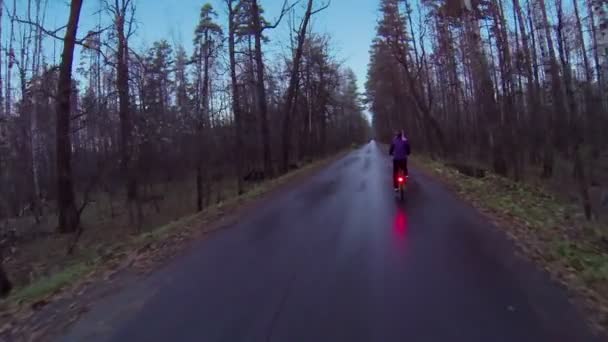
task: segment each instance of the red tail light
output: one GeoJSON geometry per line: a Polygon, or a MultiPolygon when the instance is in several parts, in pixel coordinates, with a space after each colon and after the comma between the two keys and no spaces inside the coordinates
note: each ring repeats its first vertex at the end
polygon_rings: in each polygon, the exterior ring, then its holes
{"type": "Polygon", "coordinates": [[[402,177],[398,177],[398,181],[399,183],[403,183],[404,182],[404,178],[402,177]]]}

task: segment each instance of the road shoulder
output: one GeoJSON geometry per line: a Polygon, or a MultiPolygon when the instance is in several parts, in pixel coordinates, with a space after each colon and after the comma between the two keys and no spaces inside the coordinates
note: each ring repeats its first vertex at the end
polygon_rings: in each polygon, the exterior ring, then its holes
{"type": "Polygon", "coordinates": [[[573,303],[587,317],[592,328],[598,333],[605,335],[608,327],[608,290],[608,255],[602,245],[602,238],[597,231],[577,216],[577,208],[560,202],[542,189],[519,184],[488,173],[483,177],[479,178],[467,176],[440,162],[418,157],[412,160],[415,167],[426,175],[438,181],[474,207],[508,237],[525,257],[548,273],[553,280],[567,289],[573,303]]]}

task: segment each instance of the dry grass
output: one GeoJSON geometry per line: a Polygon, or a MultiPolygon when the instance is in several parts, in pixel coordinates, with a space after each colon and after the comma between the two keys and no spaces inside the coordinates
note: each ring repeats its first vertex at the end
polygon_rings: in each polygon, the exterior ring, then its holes
{"type": "MultiPolygon", "coordinates": [[[[56,219],[53,214],[43,217],[41,224],[35,225],[32,217],[24,217],[10,221],[10,226],[20,232],[20,238],[14,247],[4,253],[4,266],[16,288],[22,288],[39,279],[46,279],[61,270],[69,267],[75,262],[92,263],[95,259],[105,257],[114,250],[116,245],[124,242],[125,237],[130,238],[156,230],[184,217],[195,213],[195,188],[191,181],[154,185],[149,192],[163,196],[158,201],[158,211],[153,202],[143,203],[143,220],[140,230],[130,222],[124,201],[109,197],[107,193],[99,193],[93,196],[94,202],[87,207],[82,216],[83,233],[73,255],[67,255],[67,248],[73,237],[69,235],[61,235],[53,234],[56,219]]],[[[217,200],[229,197],[236,193],[233,182],[221,182],[213,185],[210,203],[214,205],[217,200]]]]}

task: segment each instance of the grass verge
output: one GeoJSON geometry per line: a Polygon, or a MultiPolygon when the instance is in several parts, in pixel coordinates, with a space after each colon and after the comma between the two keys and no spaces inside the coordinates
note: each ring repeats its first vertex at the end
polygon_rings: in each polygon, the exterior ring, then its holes
{"type": "Polygon", "coordinates": [[[34,301],[44,297],[50,293],[54,292],[66,285],[83,276],[90,270],[91,265],[85,262],[78,262],[66,268],[59,272],[55,273],[48,277],[39,280],[29,285],[14,292],[14,294],[9,298],[16,303],[34,301]]]}
{"type": "Polygon", "coordinates": [[[438,178],[485,214],[513,240],[524,252],[530,258],[546,269],[553,277],[575,293],[577,298],[591,318],[594,328],[604,332],[608,331],[608,245],[605,234],[598,225],[585,220],[578,204],[561,201],[541,187],[517,182],[489,173],[484,178],[475,178],[467,176],[441,162],[422,157],[415,157],[412,162],[420,169],[438,178]]]}

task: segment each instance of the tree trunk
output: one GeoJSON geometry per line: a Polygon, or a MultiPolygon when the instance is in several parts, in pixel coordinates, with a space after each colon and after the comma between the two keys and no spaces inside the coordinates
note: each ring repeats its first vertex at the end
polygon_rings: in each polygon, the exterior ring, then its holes
{"type": "Polygon", "coordinates": [[[590,132],[590,144],[594,150],[594,155],[598,155],[597,151],[601,145],[601,129],[598,123],[601,122],[600,111],[594,103],[596,99],[593,93],[592,85],[593,83],[593,72],[590,65],[587,54],[586,44],[580,17],[577,0],[573,0],[573,5],[576,21],[576,31],[580,47],[580,53],[583,59],[583,64],[585,75],[585,84],[583,85],[583,89],[585,101],[585,109],[581,112],[586,113],[587,117],[582,118],[583,122],[583,131],[590,132]]]}
{"type": "Polygon", "coordinates": [[[534,148],[531,153],[531,159],[537,162],[541,159],[541,157],[543,146],[544,125],[543,120],[546,115],[546,109],[544,105],[544,94],[541,90],[540,81],[539,65],[541,64],[539,61],[537,49],[538,33],[538,28],[534,25],[533,14],[530,2],[532,0],[526,0],[526,6],[528,14],[528,24],[530,28],[529,35],[530,33],[531,59],[532,68],[534,79],[533,84],[536,101],[533,103],[538,107],[531,109],[534,110],[534,114],[530,117],[533,134],[532,141],[534,148]]]}
{"type": "MultiPolygon", "coordinates": [[[[508,174],[508,168],[506,160],[506,150],[515,150],[512,145],[507,147],[507,141],[512,141],[516,138],[513,133],[514,128],[513,119],[507,128],[505,117],[508,113],[511,115],[516,114],[517,110],[514,105],[513,92],[513,75],[511,67],[511,55],[507,33],[507,26],[502,6],[502,1],[493,0],[494,24],[494,32],[497,46],[503,96],[501,113],[495,122],[494,131],[495,140],[493,148],[493,168],[496,173],[505,176],[508,174]]],[[[516,160],[511,158],[511,164],[515,166],[516,160]]]]}
{"type": "Polygon", "coordinates": [[[601,96],[601,94],[604,90],[604,80],[602,72],[602,64],[599,57],[601,53],[598,48],[598,36],[597,32],[596,23],[595,13],[593,9],[593,0],[587,0],[590,30],[591,34],[591,38],[593,55],[596,69],[596,74],[598,85],[598,90],[600,94],[601,105],[602,105],[603,110],[606,103],[606,96],[601,96]]]}
{"type": "Polygon", "coordinates": [[[568,104],[566,117],[564,118],[560,116],[557,121],[558,125],[558,139],[561,143],[560,146],[565,152],[570,144],[571,140],[570,127],[578,123],[573,120],[577,113],[577,107],[576,100],[573,89],[572,76],[568,54],[568,48],[565,44],[564,32],[564,20],[562,0],[556,0],[555,5],[557,9],[557,19],[556,34],[558,41],[559,56],[562,67],[563,80],[566,98],[568,104]]]}
{"type": "Polygon", "coordinates": [[[482,47],[479,22],[475,15],[468,13],[465,18],[464,32],[466,36],[465,40],[471,65],[475,103],[478,105],[481,116],[479,125],[483,127],[489,127],[482,137],[481,142],[489,147],[488,149],[479,150],[485,154],[481,157],[488,160],[488,153],[491,158],[493,166],[497,172],[504,173],[504,160],[502,148],[500,141],[502,133],[498,129],[500,125],[500,111],[495,99],[495,85],[492,81],[489,65],[487,58],[482,47]]]}
{"type": "Polygon", "coordinates": [[[0,297],[4,298],[5,297],[9,294],[12,289],[13,286],[8,277],[5,271],[1,262],[0,260],[0,297]]]}
{"type": "Polygon", "coordinates": [[[556,60],[554,46],[547,14],[546,6],[544,0],[539,0],[539,4],[541,8],[541,12],[547,45],[550,65],[549,73],[551,77],[551,98],[554,111],[547,118],[545,129],[546,134],[545,145],[545,154],[543,162],[543,168],[542,177],[547,178],[551,177],[553,173],[554,151],[556,141],[557,143],[555,128],[556,117],[560,111],[566,108],[564,104],[559,75],[559,67],[556,60]]]}
{"type": "Polygon", "coordinates": [[[244,146],[242,133],[242,124],[239,87],[238,83],[236,65],[235,37],[237,26],[235,19],[235,10],[233,6],[234,0],[226,0],[228,8],[229,33],[228,38],[228,42],[230,66],[230,71],[233,101],[232,102],[232,109],[234,114],[235,134],[235,151],[234,155],[237,181],[237,194],[243,194],[242,173],[243,150],[244,146]]]}
{"type": "Polygon", "coordinates": [[[581,156],[580,145],[581,144],[577,143],[574,149],[574,173],[578,184],[579,192],[583,206],[584,212],[587,219],[590,220],[592,212],[591,211],[591,202],[589,192],[589,187],[585,169],[583,161],[581,156]]]}
{"type": "MultiPolygon", "coordinates": [[[[604,73],[603,75],[602,64],[600,58],[600,53],[598,46],[598,34],[596,26],[596,20],[593,8],[593,0],[587,0],[589,24],[591,35],[591,42],[597,82],[597,91],[595,94],[594,99],[598,101],[593,105],[593,109],[596,114],[595,117],[599,120],[595,124],[596,132],[596,136],[600,136],[604,133],[597,129],[606,118],[602,118],[601,112],[608,109],[607,96],[605,96],[604,73]]],[[[592,144],[592,157],[595,159],[599,158],[601,151],[600,144],[592,144]]]]}
{"type": "Polygon", "coordinates": [[[200,212],[203,210],[203,180],[202,169],[202,165],[201,160],[197,161],[196,174],[196,179],[197,201],[197,211],[200,212]]]}
{"type": "Polygon", "coordinates": [[[313,0],[308,0],[307,7],[298,35],[297,45],[293,60],[291,73],[285,101],[285,107],[283,123],[282,141],[283,145],[282,166],[282,170],[285,174],[289,168],[289,163],[291,148],[291,119],[294,113],[295,103],[295,99],[299,82],[299,73],[300,63],[303,52],[303,48],[307,29],[312,13],[313,0]]]}
{"type": "Polygon", "coordinates": [[[133,210],[137,209],[137,222],[138,228],[141,223],[142,219],[140,204],[138,202],[138,189],[133,158],[134,149],[133,134],[133,124],[130,110],[129,79],[128,43],[125,31],[125,24],[127,12],[127,5],[123,2],[120,7],[117,0],[116,3],[116,31],[118,40],[117,53],[117,70],[116,85],[118,92],[121,142],[120,148],[121,154],[121,165],[123,176],[126,182],[126,189],[127,199],[131,221],[133,224],[133,210]]]}
{"type": "Polygon", "coordinates": [[[82,0],[71,0],[70,14],[65,36],[64,43],[59,72],[56,110],[57,114],[56,139],[57,157],[57,186],[58,198],[57,202],[58,210],[58,231],[64,233],[75,232],[79,224],[79,219],[75,203],[75,199],[73,187],[73,180],[71,160],[71,134],[70,127],[72,84],[72,66],[77,29],[82,5],[82,0]]]}
{"type": "MultiPolygon", "coordinates": [[[[33,189],[32,199],[33,213],[37,224],[39,224],[42,215],[40,199],[41,197],[40,183],[39,146],[39,119],[38,106],[35,99],[39,97],[37,94],[33,96],[34,101],[30,101],[30,115],[31,119],[30,134],[32,171],[33,189]]],[[[39,27],[43,24],[40,17],[40,0],[36,0],[36,17],[35,21],[37,25],[35,30],[36,34],[34,42],[34,47],[32,57],[32,78],[36,80],[39,76],[41,55],[42,54],[41,47],[42,33],[39,27]]]]}
{"type": "MultiPolygon", "coordinates": [[[[3,81],[1,75],[0,76],[0,117],[4,117],[4,109],[5,109],[4,105],[3,86],[2,87],[3,81]]],[[[2,40],[2,22],[4,11],[4,1],[0,0],[0,51],[3,51],[2,40]]],[[[2,57],[5,53],[0,53],[0,69],[1,71],[2,61],[2,57]]]]}
{"type": "Polygon", "coordinates": [[[9,40],[5,74],[6,78],[6,82],[5,105],[6,107],[5,112],[6,116],[11,114],[11,104],[12,100],[11,91],[12,90],[11,83],[11,75],[14,58],[15,57],[13,48],[14,34],[14,28],[15,18],[17,14],[16,11],[16,0],[13,0],[13,11],[11,21],[11,27],[9,35],[9,40]]]}
{"type": "Polygon", "coordinates": [[[258,108],[260,116],[260,120],[262,139],[263,154],[264,172],[266,177],[271,177],[273,173],[270,144],[270,135],[268,123],[268,115],[266,89],[264,84],[265,78],[265,70],[262,54],[262,42],[261,44],[263,30],[261,27],[261,23],[260,12],[257,0],[253,0],[252,3],[255,37],[255,58],[257,73],[257,98],[258,108]]]}
{"type": "Polygon", "coordinates": [[[208,182],[203,171],[203,155],[206,151],[206,130],[209,126],[209,84],[210,44],[208,32],[205,32],[204,45],[208,50],[204,52],[203,63],[202,78],[201,102],[200,106],[201,110],[197,130],[198,135],[197,144],[197,151],[198,151],[196,160],[197,162],[196,173],[197,205],[197,209],[199,212],[203,210],[204,188],[203,184],[208,182]]]}
{"type": "MultiPolygon", "coordinates": [[[[521,7],[519,0],[513,0],[513,4],[521,38],[521,49],[523,53],[523,64],[525,76],[527,80],[526,99],[525,113],[528,121],[534,118],[538,115],[538,106],[537,89],[534,77],[530,47],[524,19],[521,7]]],[[[517,141],[520,153],[519,153],[516,171],[516,177],[521,177],[523,174],[524,153],[525,149],[524,146],[533,147],[535,146],[533,139],[530,139],[529,135],[533,135],[536,133],[529,127],[525,128],[518,125],[519,130],[525,129],[526,135],[527,136],[524,141],[517,141]]]]}

